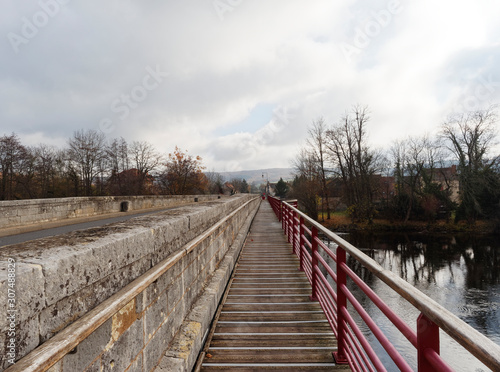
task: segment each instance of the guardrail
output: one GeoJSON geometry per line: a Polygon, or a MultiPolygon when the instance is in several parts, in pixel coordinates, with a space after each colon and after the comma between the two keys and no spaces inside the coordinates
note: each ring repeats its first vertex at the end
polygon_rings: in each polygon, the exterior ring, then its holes
{"type": "Polygon", "coordinates": [[[295,206],[272,197],[267,198],[282,224],[284,231],[293,247],[293,251],[300,258],[300,267],[306,274],[312,286],[311,299],[319,302],[338,341],[338,351],[334,353],[336,362],[348,364],[353,371],[386,371],[385,367],[354,320],[347,306],[348,302],[364,322],[397,366],[402,371],[413,371],[407,361],[398,351],[346,286],[347,277],[357,286],[417,350],[418,372],[439,371],[454,371],[440,356],[439,337],[440,328],[467,350],[471,354],[494,371],[500,371],[500,346],[477,331],[443,307],[392,272],[385,269],[358,249],[301,212],[295,206]],[[347,254],[385,283],[389,287],[419,310],[420,314],[416,320],[417,328],[416,332],[403,321],[346,263],[347,254]],[[336,252],[329,248],[318,236],[318,232],[337,245],[336,252]],[[336,264],[336,270],[330,267],[322,256],[321,251],[333,259],[336,264]],[[336,290],[331,286],[323,272],[327,273],[336,283],[336,290]]]}

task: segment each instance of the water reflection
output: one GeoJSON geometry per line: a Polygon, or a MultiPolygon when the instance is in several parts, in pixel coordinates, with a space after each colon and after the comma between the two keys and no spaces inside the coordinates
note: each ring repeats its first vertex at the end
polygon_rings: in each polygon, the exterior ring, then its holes
{"type": "MultiPolygon", "coordinates": [[[[491,236],[474,237],[466,235],[391,234],[371,234],[353,233],[342,236],[347,240],[362,250],[385,268],[392,271],[423,292],[495,342],[500,344],[500,244],[497,237],[491,236]]],[[[418,312],[412,306],[389,289],[369,272],[361,267],[354,259],[349,258],[348,262],[350,267],[371,286],[383,300],[414,329],[418,312]]],[[[389,339],[394,340],[398,349],[409,358],[412,366],[416,365],[416,354],[413,348],[394,328],[374,305],[360,293],[356,292],[352,283],[349,284],[360,302],[376,321],[381,324],[389,339]]],[[[488,369],[467,354],[458,344],[442,333],[441,353],[447,362],[458,371],[487,371],[488,369]]],[[[389,370],[399,370],[388,361],[389,370]]],[[[380,349],[376,341],[370,338],[376,349],[380,349]]]]}

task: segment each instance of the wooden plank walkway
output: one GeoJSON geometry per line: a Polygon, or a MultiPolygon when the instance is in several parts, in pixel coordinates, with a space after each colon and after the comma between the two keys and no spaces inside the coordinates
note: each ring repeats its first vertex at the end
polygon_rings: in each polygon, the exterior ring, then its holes
{"type": "Polygon", "coordinates": [[[263,201],[253,223],[222,306],[207,341],[204,357],[198,364],[198,370],[205,371],[225,370],[244,371],[266,371],[270,370],[295,371],[349,371],[348,366],[336,366],[331,353],[336,350],[336,340],[318,303],[309,301],[311,289],[305,274],[298,270],[298,261],[281,230],[281,226],[268,203],[263,201]]]}

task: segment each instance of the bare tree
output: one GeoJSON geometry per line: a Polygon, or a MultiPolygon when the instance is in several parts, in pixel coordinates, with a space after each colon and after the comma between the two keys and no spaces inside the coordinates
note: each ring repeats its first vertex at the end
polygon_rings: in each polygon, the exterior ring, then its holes
{"type": "Polygon", "coordinates": [[[333,168],[342,181],[344,189],[344,196],[345,200],[349,206],[351,215],[355,220],[372,220],[374,215],[375,210],[373,204],[374,187],[373,180],[374,174],[378,171],[380,166],[379,161],[380,155],[368,147],[367,140],[366,125],[369,120],[369,112],[367,107],[358,105],[353,107],[352,111],[348,113],[342,118],[340,123],[327,131],[327,148],[333,164],[333,168]]]}
{"type": "Polygon", "coordinates": [[[123,137],[119,139],[114,139],[108,146],[106,152],[107,152],[106,156],[111,174],[108,183],[108,192],[121,195],[132,194],[129,190],[129,183],[127,182],[126,171],[130,169],[130,162],[128,146],[126,141],[123,137]]]}
{"type": "Polygon", "coordinates": [[[498,119],[495,105],[487,109],[470,112],[450,117],[442,126],[442,134],[450,151],[458,162],[458,167],[462,201],[459,210],[470,222],[474,222],[477,218],[485,214],[485,207],[493,202],[498,196],[498,175],[496,171],[498,164],[499,157],[490,154],[496,136],[495,125],[498,119]],[[482,201],[485,197],[490,200],[482,201]]]}
{"type": "Polygon", "coordinates": [[[140,195],[146,192],[150,194],[151,190],[147,190],[149,183],[152,187],[152,182],[147,182],[148,180],[152,180],[152,172],[154,172],[163,161],[163,156],[155,150],[155,148],[150,143],[143,141],[134,141],[130,147],[130,155],[133,166],[137,169],[138,178],[138,186],[136,193],[140,195]]]}
{"type": "MultiPolygon", "coordinates": [[[[327,219],[331,219],[329,200],[329,196],[327,184],[328,170],[326,166],[326,135],[327,129],[323,118],[321,117],[314,121],[313,121],[312,125],[308,130],[309,137],[307,140],[307,144],[309,145],[311,152],[318,164],[318,168],[321,185],[321,194],[322,198],[326,203],[327,215],[327,219]]],[[[324,212],[323,208],[324,202],[321,203],[322,209],[322,219],[324,222],[324,212]]]]}
{"type": "Polygon", "coordinates": [[[321,191],[321,183],[320,172],[317,160],[312,152],[308,149],[302,149],[293,162],[296,173],[289,196],[298,200],[299,204],[309,216],[315,220],[318,220],[318,195],[321,191]]]}
{"type": "Polygon", "coordinates": [[[211,194],[219,194],[223,193],[223,188],[224,180],[223,176],[219,173],[214,171],[208,171],[210,172],[205,172],[205,176],[207,180],[208,184],[208,192],[211,194]]]}
{"type": "Polygon", "coordinates": [[[36,160],[36,170],[38,181],[40,192],[39,190],[40,197],[45,198],[54,196],[54,185],[56,172],[55,171],[56,150],[54,147],[43,144],[41,144],[33,148],[34,155],[36,160]]]}
{"type": "Polygon", "coordinates": [[[0,138],[0,170],[1,174],[0,191],[0,199],[5,200],[14,199],[16,196],[16,176],[19,172],[22,161],[21,160],[26,155],[26,148],[21,143],[16,134],[12,133],[11,135],[5,135],[0,138]]]}
{"type": "Polygon", "coordinates": [[[398,141],[391,147],[391,153],[394,163],[394,173],[396,181],[396,191],[397,203],[400,207],[404,215],[404,223],[409,220],[413,209],[416,203],[417,196],[421,193],[423,186],[423,181],[422,177],[426,166],[426,138],[421,138],[409,137],[403,141],[398,141]]]}
{"type": "Polygon", "coordinates": [[[16,197],[27,198],[33,199],[39,197],[39,193],[36,176],[36,157],[33,148],[27,147],[23,147],[21,151],[18,153],[16,161],[17,169],[14,169],[15,173],[14,175],[16,187],[16,197]]]}
{"type": "Polygon", "coordinates": [[[85,131],[81,130],[75,132],[73,136],[68,142],[69,146],[68,155],[73,168],[77,173],[83,186],[83,191],[85,195],[89,196],[93,194],[92,187],[94,181],[100,170],[99,164],[105,156],[105,138],[103,134],[95,130],[89,130],[85,131]]]}

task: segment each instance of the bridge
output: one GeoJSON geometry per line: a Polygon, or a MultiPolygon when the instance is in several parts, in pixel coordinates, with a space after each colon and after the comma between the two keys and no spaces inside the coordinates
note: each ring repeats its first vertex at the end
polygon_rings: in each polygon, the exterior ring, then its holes
{"type": "Polygon", "coordinates": [[[269,204],[252,194],[202,200],[197,198],[171,204],[167,210],[111,224],[6,246],[0,249],[0,290],[5,300],[0,302],[3,317],[0,323],[0,369],[8,372],[27,371],[188,371],[233,370],[237,371],[294,370],[333,370],[374,371],[394,370],[443,371],[452,370],[439,355],[440,331],[446,333],[491,370],[500,371],[500,347],[400,278],[383,268],[361,251],[301,213],[295,205],[269,197],[269,204]],[[403,322],[354,271],[348,257],[382,281],[400,298],[411,303],[420,312],[413,325],[403,322]],[[358,287],[412,345],[417,356],[415,363],[383,332],[352,293],[352,285],[358,287]],[[391,360],[390,364],[381,360],[365,334],[367,329],[376,338],[391,360]],[[365,326],[363,332],[355,319],[361,319],[365,326]]]}

